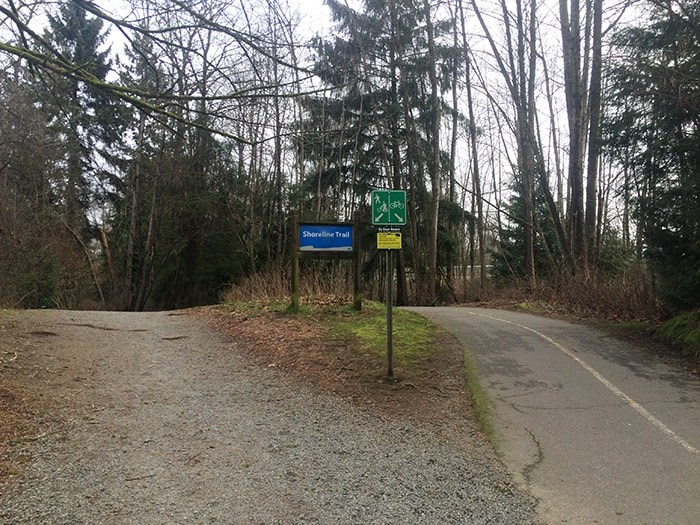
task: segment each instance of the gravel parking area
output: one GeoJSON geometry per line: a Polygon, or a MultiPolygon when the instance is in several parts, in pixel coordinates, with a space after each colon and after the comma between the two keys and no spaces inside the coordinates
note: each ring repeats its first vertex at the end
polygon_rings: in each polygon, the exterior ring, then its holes
{"type": "Polygon", "coordinates": [[[19,465],[0,496],[0,522],[6,524],[291,524],[295,523],[356,524],[507,524],[536,523],[535,502],[513,485],[501,464],[481,441],[442,432],[438,428],[404,418],[388,417],[312,386],[275,368],[265,367],[244,356],[235,340],[213,332],[200,318],[164,313],[133,313],[44,311],[1,314],[0,349],[18,357],[2,369],[1,379],[15,386],[22,377],[33,377],[32,399],[41,399],[55,416],[43,420],[33,438],[14,441],[4,453],[5,459],[32,458],[19,465]]]}

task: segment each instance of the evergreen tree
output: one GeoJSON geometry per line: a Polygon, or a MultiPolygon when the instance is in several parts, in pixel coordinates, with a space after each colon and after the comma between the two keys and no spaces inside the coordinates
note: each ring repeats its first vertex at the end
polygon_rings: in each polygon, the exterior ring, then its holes
{"type": "MultiPolygon", "coordinates": [[[[455,59],[458,55],[447,37],[452,21],[432,21],[427,3],[415,0],[373,0],[365,2],[361,10],[355,10],[340,2],[329,0],[328,4],[337,23],[338,35],[333,40],[317,41],[316,73],[331,90],[325,98],[307,99],[306,108],[309,119],[304,128],[314,132],[305,143],[304,152],[313,168],[305,186],[319,200],[329,193],[334,201],[338,196],[355,208],[368,201],[368,193],[375,188],[407,189],[409,205],[406,244],[412,247],[405,252],[417,276],[417,301],[433,303],[438,275],[437,247],[440,215],[438,211],[443,198],[442,185],[447,174],[446,157],[440,150],[441,110],[444,104],[441,95],[450,85],[449,67],[456,67],[455,59]]],[[[333,208],[317,203],[316,209],[333,213],[333,208]]],[[[399,297],[403,286],[401,265],[399,271],[399,297]]]]}
{"type": "MultiPolygon", "coordinates": [[[[56,181],[62,192],[63,215],[68,227],[72,228],[82,237],[86,237],[89,226],[86,215],[93,202],[93,198],[110,178],[105,165],[114,158],[110,149],[122,139],[123,121],[119,104],[107,94],[94,86],[68,76],[52,76],[42,102],[49,125],[59,139],[64,165],[62,180],[56,181]]],[[[108,48],[104,48],[106,36],[102,20],[88,17],[86,11],[73,2],[61,3],[58,13],[48,16],[49,28],[45,37],[52,47],[67,61],[76,65],[99,81],[104,81],[111,67],[108,48]]]]}
{"type": "MultiPolygon", "coordinates": [[[[526,228],[521,218],[524,217],[524,197],[521,192],[514,192],[512,198],[504,207],[503,211],[509,219],[500,225],[497,238],[498,242],[496,248],[491,251],[491,276],[498,280],[519,280],[526,279],[528,273],[525,241],[526,237],[526,228]]],[[[551,253],[557,246],[555,229],[551,221],[546,199],[540,186],[536,186],[534,197],[534,221],[533,228],[536,232],[533,242],[534,248],[535,272],[540,277],[556,276],[561,265],[564,261],[564,254],[559,252],[551,253]]]]}
{"type": "Polygon", "coordinates": [[[681,14],[669,8],[653,8],[652,24],[620,31],[615,38],[619,58],[611,63],[610,76],[612,81],[611,108],[607,123],[609,152],[623,162],[632,173],[629,178],[635,191],[633,199],[642,246],[650,263],[658,278],[659,293],[669,307],[676,309],[697,308],[700,304],[700,80],[700,17],[700,2],[689,2],[681,14]]]}
{"type": "Polygon", "coordinates": [[[60,162],[55,146],[55,135],[46,128],[43,115],[36,107],[37,89],[42,89],[41,84],[25,74],[18,64],[14,74],[4,70],[0,75],[0,121],[4,123],[0,130],[0,214],[0,303],[34,308],[55,306],[59,296],[66,297],[61,275],[70,274],[70,263],[81,255],[75,249],[75,243],[61,225],[56,223],[56,210],[59,199],[53,182],[60,162]],[[69,255],[69,263],[59,266],[60,257],[69,255]]]}
{"type": "MultiPolygon", "coordinates": [[[[3,72],[0,93],[3,107],[8,107],[2,118],[7,136],[0,138],[4,161],[0,164],[4,186],[0,228],[4,261],[26,261],[7,268],[12,285],[0,293],[24,305],[76,307],[85,299],[104,301],[99,263],[91,242],[97,239],[96,222],[88,219],[104,201],[114,182],[115,145],[122,136],[121,107],[92,86],[76,80],[71,74],[60,75],[16,61],[13,69],[3,72]]],[[[101,22],[90,18],[72,2],[61,3],[56,13],[48,16],[48,28],[43,39],[35,39],[36,53],[48,53],[74,63],[96,79],[104,79],[110,67],[107,50],[103,50],[104,35],[101,22]]]]}

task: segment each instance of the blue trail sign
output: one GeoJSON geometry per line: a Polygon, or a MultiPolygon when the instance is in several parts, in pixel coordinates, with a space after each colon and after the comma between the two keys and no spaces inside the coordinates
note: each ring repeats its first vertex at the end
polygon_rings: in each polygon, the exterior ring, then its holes
{"type": "Polygon", "coordinates": [[[346,225],[324,224],[299,224],[299,251],[340,252],[352,252],[353,248],[353,226],[350,224],[346,225]]]}

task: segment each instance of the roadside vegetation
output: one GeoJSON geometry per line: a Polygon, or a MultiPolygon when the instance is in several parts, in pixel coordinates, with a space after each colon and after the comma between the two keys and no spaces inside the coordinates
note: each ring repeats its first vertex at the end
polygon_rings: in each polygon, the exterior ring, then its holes
{"type": "Polygon", "coordinates": [[[700,362],[700,309],[699,311],[687,312],[672,318],[662,324],[658,330],[658,335],[663,339],[668,341],[678,348],[684,353],[694,358],[700,362]]]}
{"type": "MultiPolygon", "coordinates": [[[[362,363],[362,368],[356,368],[353,372],[365,378],[379,378],[387,371],[387,356],[386,305],[373,301],[364,301],[360,312],[353,310],[351,302],[344,303],[342,297],[326,296],[306,300],[296,312],[291,312],[284,298],[273,299],[268,302],[252,299],[241,301],[225,301],[215,309],[238,319],[267,321],[272,325],[284,319],[298,321],[317,335],[325,343],[325,348],[335,356],[343,354],[341,361],[348,363],[362,363]]],[[[406,310],[393,309],[393,362],[396,382],[409,381],[424,376],[426,372],[425,365],[435,354],[440,329],[422,316],[406,310]]]]}
{"type": "MultiPolygon", "coordinates": [[[[482,423],[469,392],[477,380],[467,377],[465,363],[468,359],[457,339],[421,316],[402,309],[394,309],[393,326],[393,377],[388,377],[386,343],[386,306],[380,302],[364,300],[360,312],[353,309],[351,295],[319,294],[303,294],[300,309],[293,312],[288,308],[289,300],[282,287],[277,295],[272,294],[269,283],[253,294],[256,288],[246,288],[250,283],[231,289],[219,305],[193,310],[194,314],[205,317],[214,329],[230,335],[237,341],[237,348],[260,366],[284,370],[286,375],[297,378],[373,410],[377,410],[380,417],[398,417],[430,423],[445,432],[472,433],[482,423]]],[[[305,288],[315,287],[307,278],[305,288]]]]}
{"type": "MultiPolygon", "coordinates": [[[[515,309],[539,315],[549,315],[587,322],[625,338],[642,343],[646,341],[653,343],[658,351],[680,356],[693,362],[700,363],[700,310],[675,314],[658,299],[650,274],[638,265],[622,267],[605,279],[601,276],[596,280],[570,279],[564,280],[544,279],[532,290],[516,279],[491,279],[483,286],[476,280],[469,278],[453,281],[449,290],[445,286],[447,300],[439,304],[461,303],[515,309]]],[[[307,267],[302,277],[302,296],[308,299],[301,306],[302,313],[310,308],[309,303],[313,303],[317,309],[320,305],[351,304],[352,291],[346,265],[327,262],[321,262],[307,267]]],[[[285,310],[289,303],[289,279],[284,271],[255,275],[228,289],[222,296],[222,301],[240,304],[262,304],[279,311],[285,310]]],[[[374,337],[384,337],[383,285],[365,281],[363,295],[372,299],[363,301],[366,309],[382,308],[373,321],[365,320],[361,326],[344,328],[358,333],[350,334],[369,345],[374,337]]],[[[417,337],[421,332],[412,328],[411,337],[417,337]]],[[[400,333],[396,336],[400,345],[402,337],[400,333]]]]}
{"type": "MultiPolygon", "coordinates": [[[[335,390],[353,391],[352,396],[362,391],[374,403],[386,393],[385,388],[395,388],[406,397],[402,403],[384,407],[390,410],[410,410],[412,405],[419,411],[444,412],[446,402],[457,414],[464,413],[474,421],[498,453],[498,443],[492,420],[491,402],[481,386],[476,369],[468,348],[464,348],[457,340],[425,317],[400,308],[393,309],[394,380],[387,382],[386,304],[377,300],[363,300],[360,313],[352,309],[352,295],[342,275],[324,275],[314,272],[302,277],[302,302],[297,314],[290,314],[287,280],[274,276],[255,276],[228,290],[215,310],[237,319],[253,317],[271,327],[279,325],[273,319],[299,319],[307,330],[311,326],[322,329],[316,332],[316,344],[305,343],[304,350],[299,352],[293,348],[280,350],[296,356],[290,365],[293,370],[303,370],[307,378],[310,370],[303,362],[313,360],[316,372],[311,379],[335,390]],[[452,392],[454,399],[446,400],[447,392],[452,392]],[[337,293],[328,293],[325,287],[332,289],[337,293]],[[323,370],[333,370],[329,381],[329,374],[323,370]],[[329,344],[319,345],[320,340],[329,344]]],[[[240,338],[241,323],[234,328],[240,338]]],[[[267,362],[280,359],[271,356],[267,362]]]]}

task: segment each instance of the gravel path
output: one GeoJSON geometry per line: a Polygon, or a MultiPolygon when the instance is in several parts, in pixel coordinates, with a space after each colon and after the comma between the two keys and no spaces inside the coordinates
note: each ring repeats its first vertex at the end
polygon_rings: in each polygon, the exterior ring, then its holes
{"type": "Polygon", "coordinates": [[[31,452],[35,459],[27,465],[24,477],[0,497],[0,522],[4,524],[230,524],[295,523],[354,524],[427,523],[502,524],[535,523],[534,502],[510,484],[504,470],[488,451],[451,439],[431,428],[380,416],[338,398],[303,385],[275,369],[263,368],[237,354],[236,343],[211,332],[198,318],[164,313],[51,312],[20,313],[30,317],[33,335],[40,338],[49,377],[52,369],[71,371],[72,379],[56,401],[68,421],[37,440],[15,446],[14,453],[31,452]]]}

